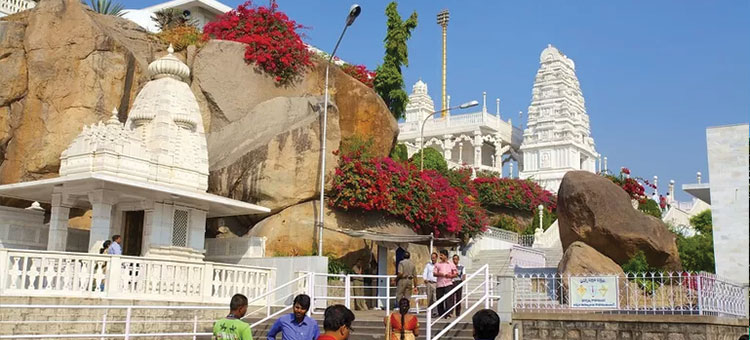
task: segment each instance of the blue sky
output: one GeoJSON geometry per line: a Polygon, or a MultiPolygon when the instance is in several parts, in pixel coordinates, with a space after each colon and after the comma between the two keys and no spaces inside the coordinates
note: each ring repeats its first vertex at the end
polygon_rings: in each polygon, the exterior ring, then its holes
{"type": "MultiPolygon", "coordinates": [[[[441,34],[435,15],[446,7],[451,11],[448,32],[448,90],[453,104],[481,98],[482,91],[487,91],[489,111],[494,112],[495,98],[501,98],[501,114],[518,124],[518,110],[525,111],[530,102],[533,79],[539,65],[539,55],[549,42],[574,60],[586,103],[597,151],[608,158],[610,170],[626,165],[637,175],[648,178],[659,175],[661,189],[665,190],[668,179],[677,181],[677,198],[687,200],[689,196],[680,190],[682,183],[695,183],[695,171],[701,171],[708,179],[705,127],[749,122],[750,100],[750,1],[702,1],[409,1],[398,4],[403,19],[416,9],[420,21],[409,42],[409,67],[403,70],[407,91],[421,77],[428,85],[435,102],[439,103],[441,34]]],[[[293,19],[308,27],[305,41],[327,51],[332,49],[341,30],[351,1],[277,0],[279,7],[293,19]]],[[[337,54],[344,60],[374,68],[382,61],[386,1],[360,1],[363,9],[357,21],[348,31],[337,54]]],[[[125,1],[126,7],[139,8],[161,2],[155,0],[125,1]]],[[[224,1],[234,8],[241,1],[224,1]]],[[[266,6],[267,1],[255,2],[266,6]]]]}

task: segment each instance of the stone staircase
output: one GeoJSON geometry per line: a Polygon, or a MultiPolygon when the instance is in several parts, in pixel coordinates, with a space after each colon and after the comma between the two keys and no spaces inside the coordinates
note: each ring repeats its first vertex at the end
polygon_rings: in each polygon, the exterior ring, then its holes
{"type": "MultiPolygon", "coordinates": [[[[383,321],[385,314],[383,311],[355,311],[356,318],[352,326],[354,330],[350,338],[353,339],[385,339],[385,327],[383,321]]],[[[464,319],[447,332],[441,339],[447,339],[466,340],[473,339],[472,334],[472,329],[471,318],[467,315],[464,319]]],[[[269,320],[257,326],[252,330],[254,339],[265,339],[267,332],[270,328],[275,320],[269,320]]],[[[426,317],[421,313],[418,317],[420,326],[419,329],[420,335],[415,339],[426,339],[425,333],[426,327],[426,317]]],[[[440,320],[435,326],[432,331],[433,337],[445,327],[449,324],[449,322],[440,320]]],[[[318,322],[321,332],[323,332],[323,316],[315,313],[312,317],[318,322]]],[[[248,319],[249,324],[259,319],[248,319]]],[[[277,335],[277,339],[281,339],[281,335],[277,335]]]]}
{"type": "Polygon", "coordinates": [[[537,250],[543,251],[545,256],[546,267],[557,267],[561,260],[563,255],[562,247],[555,247],[551,248],[538,248],[537,250]]]}

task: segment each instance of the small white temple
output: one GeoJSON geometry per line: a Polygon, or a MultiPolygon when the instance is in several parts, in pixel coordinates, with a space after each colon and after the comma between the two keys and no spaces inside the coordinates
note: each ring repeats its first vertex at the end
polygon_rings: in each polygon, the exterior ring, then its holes
{"type": "Polygon", "coordinates": [[[451,168],[460,167],[466,165],[478,170],[487,170],[502,174],[502,167],[504,163],[513,160],[519,161],[520,157],[517,151],[520,146],[523,132],[518,128],[500,118],[499,99],[495,100],[497,105],[495,114],[488,112],[486,102],[486,92],[483,96],[482,111],[457,115],[451,115],[450,111],[445,112],[442,116],[436,114],[431,118],[427,118],[435,112],[434,102],[428,92],[427,84],[419,79],[413,86],[406,109],[404,122],[400,122],[398,141],[406,145],[410,157],[419,151],[421,147],[431,147],[441,152],[451,168]],[[424,137],[420,138],[421,123],[426,119],[424,137]]]}
{"type": "Polygon", "coordinates": [[[118,120],[116,110],[107,121],[85,127],[60,156],[61,164],[58,178],[4,185],[0,185],[0,196],[50,203],[52,207],[46,250],[66,251],[70,208],[92,209],[92,216],[88,249],[93,252],[99,247],[98,243],[118,233],[123,236],[123,251],[125,255],[190,259],[202,259],[205,248],[206,218],[269,212],[267,208],[207,193],[208,157],[203,125],[197,101],[186,82],[190,73],[189,67],[175,57],[171,45],[167,55],[151,63],[148,70],[152,79],[140,90],[124,125],[118,120]]]}
{"type": "Polygon", "coordinates": [[[532,100],[528,110],[528,122],[523,134],[523,142],[520,148],[523,155],[523,164],[520,178],[531,178],[548,190],[556,192],[566,172],[573,170],[583,170],[595,172],[599,155],[596,151],[590,129],[589,120],[585,107],[585,103],[575,71],[575,63],[551,45],[541,52],[540,67],[536,75],[532,93],[532,100]]]}

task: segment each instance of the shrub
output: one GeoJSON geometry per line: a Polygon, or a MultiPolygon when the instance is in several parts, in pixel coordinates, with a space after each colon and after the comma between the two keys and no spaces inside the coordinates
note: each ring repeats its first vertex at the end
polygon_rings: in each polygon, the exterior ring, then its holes
{"type": "Polygon", "coordinates": [[[715,267],[714,246],[712,232],[712,217],[711,210],[707,209],[690,219],[690,223],[698,233],[690,237],[686,237],[680,234],[677,235],[677,245],[680,258],[684,270],[698,272],[702,271],[711,272],[715,272],[715,267]]]}
{"type": "MultiPolygon", "coordinates": [[[[545,230],[557,219],[556,212],[545,209],[542,220],[543,220],[542,228],[545,230]]],[[[534,231],[539,227],[539,217],[538,206],[533,213],[534,218],[533,218],[531,226],[527,229],[534,231]]]]}
{"type": "Polygon", "coordinates": [[[519,228],[516,220],[508,215],[500,215],[495,221],[492,226],[498,228],[514,232],[519,232],[519,228]]]}
{"type": "Polygon", "coordinates": [[[655,186],[644,179],[639,177],[631,178],[630,176],[631,172],[628,168],[622,167],[617,177],[609,173],[601,173],[602,176],[609,179],[614,183],[621,187],[631,198],[637,200],[641,203],[644,203],[647,199],[645,193],[645,189],[641,182],[652,188],[656,188],[655,186]]]}
{"type": "Polygon", "coordinates": [[[624,264],[620,266],[626,274],[635,274],[636,276],[631,278],[633,282],[637,283],[640,288],[644,290],[648,294],[653,294],[659,283],[649,279],[650,273],[659,271],[659,269],[650,266],[643,251],[640,250],[624,264]]]}
{"type": "Polygon", "coordinates": [[[654,201],[650,199],[646,199],[645,201],[639,202],[638,210],[643,212],[648,215],[661,219],[662,215],[661,217],[662,212],[658,204],[654,201]]]}
{"type": "Polygon", "coordinates": [[[483,230],[487,219],[476,198],[471,195],[471,186],[454,187],[446,177],[434,170],[419,171],[413,164],[396,162],[389,158],[374,158],[366,160],[359,157],[364,151],[359,151],[349,154],[342,154],[334,176],[328,202],[329,206],[345,210],[380,211],[403,219],[411,224],[416,232],[420,234],[434,233],[437,238],[447,234],[454,234],[465,240],[483,230]]]}
{"type": "Polygon", "coordinates": [[[282,12],[277,10],[277,3],[271,2],[270,7],[251,7],[251,1],[247,1],[231,11],[217,17],[216,21],[206,24],[204,28],[204,39],[210,38],[237,41],[247,44],[244,58],[247,63],[254,63],[263,71],[273,76],[277,84],[287,84],[294,81],[305,71],[312,66],[311,53],[302,41],[300,36],[296,31],[305,27],[291,20],[282,12]]]}
{"type": "Polygon", "coordinates": [[[692,226],[700,233],[705,234],[712,234],[712,213],[710,209],[706,209],[697,215],[691,217],[689,221],[692,226]]]}
{"type": "Polygon", "coordinates": [[[368,70],[365,65],[355,65],[345,64],[340,67],[343,72],[351,76],[370,88],[373,88],[373,82],[376,76],[376,72],[368,70]]]}
{"type": "Polygon", "coordinates": [[[161,42],[165,44],[172,44],[175,51],[180,51],[185,49],[190,45],[195,45],[199,47],[203,44],[202,34],[196,27],[188,25],[182,25],[180,26],[176,26],[163,30],[156,35],[161,42]]]}
{"type": "Polygon", "coordinates": [[[402,143],[398,143],[391,152],[390,157],[395,161],[399,162],[403,162],[408,161],[408,151],[406,145],[402,143]]]}
{"type": "Polygon", "coordinates": [[[542,204],[550,211],[555,211],[557,200],[556,196],[550,192],[544,189],[536,183],[530,180],[490,177],[492,178],[478,177],[473,182],[478,192],[478,198],[483,207],[500,207],[530,211],[534,211],[538,205],[542,204]]]}
{"type": "Polygon", "coordinates": [[[419,168],[422,161],[421,158],[421,154],[424,153],[424,157],[423,164],[424,169],[429,169],[434,170],[442,174],[446,174],[448,169],[447,164],[442,154],[438,151],[430,147],[426,147],[416,153],[411,157],[410,162],[419,168]]]}

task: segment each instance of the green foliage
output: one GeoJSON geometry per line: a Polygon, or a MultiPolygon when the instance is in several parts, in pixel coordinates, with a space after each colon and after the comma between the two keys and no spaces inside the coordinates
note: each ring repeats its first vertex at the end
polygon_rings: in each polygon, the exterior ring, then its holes
{"type": "Polygon", "coordinates": [[[662,215],[662,213],[658,203],[653,200],[649,199],[647,199],[642,202],[639,203],[638,209],[648,215],[661,219],[662,215]]]}
{"type": "Polygon", "coordinates": [[[165,29],[155,35],[163,44],[167,45],[171,44],[176,51],[180,51],[186,49],[188,46],[193,45],[200,47],[203,43],[202,34],[195,26],[181,25],[165,29]]]}
{"type": "Polygon", "coordinates": [[[408,160],[408,153],[406,145],[402,143],[398,143],[394,148],[391,153],[390,156],[394,161],[400,162],[404,162],[408,160]]]}
{"type": "Polygon", "coordinates": [[[340,259],[335,258],[332,254],[328,254],[328,274],[352,274],[353,272],[352,268],[347,265],[340,259]]]}
{"type": "Polygon", "coordinates": [[[710,210],[706,210],[690,219],[690,223],[698,233],[690,237],[686,237],[677,233],[677,245],[680,258],[684,270],[688,271],[697,272],[703,271],[710,272],[715,272],[715,267],[714,248],[712,230],[712,219],[710,210]]]}
{"type": "Polygon", "coordinates": [[[373,141],[373,137],[364,138],[359,135],[354,135],[344,139],[341,144],[340,150],[341,154],[346,155],[353,155],[360,159],[364,161],[368,161],[375,157],[375,156],[372,150],[373,141]]]}
{"type": "MultiPolygon", "coordinates": [[[[543,222],[542,226],[543,230],[547,230],[547,229],[557,218],[555,211],[550,211],[549,209],[545,209],[543,215],[543,219],[542,217],[543,222]]],[[[533,211],[534,217],[531,225],[528,229],[535,231],[539,226],[539,215],[538,208],[533,211]]]]}
{"type": "Polygon", "coordinates": [[[695,229],[697,231],[702,234],[712,234],[712,214],[710,209],[707,209],[696,215],[690,218],[690,223],[695,229]]]}
{"type": "Polygon", "coordinates": [[[478,170],[480,171],[476,171],[476,177],[479,178],[488,178],[501,177],[500,173],[498,172],[487,170],[478,170]]]}
{"type": "Polygon", "coordinates": [[[414,154],[410,160],[411,163],[415,165],[419,170],[421,162],[421,154],[424,153],[424,157],[423,164],[424,169],[431,169],[436,171],[442,174],[446,174],[448,171],[447,163],[441,153],[433,148],[427,147],[414,154]]]}
{"type": "Polygon", "coordinates": [[[197,20],[187,18],[184,16],[182,11],[176,8],[167,8],[155,12],[152,18],[153,21],[156,22],[158,28],[162,31],[174,28],[180,26],[190,26],[197,27],[197,20]]]}
{"type": "Polygon", "coordinates": [[[643,251],[639,250],[635,255],[630,258],[628,262],[622,265],[621,266],[624,272],[629,273],[642,273],[646,272],[657,271],[657,269],[650,266],[647,261],[646,257],[643,251]]]}
{"type": "Polygon", "coordinates": [[[408,56],[407,41],[411,36],[411,32],[417,25],[417,13],[413,12],[407,20],[403,21],[397,10],[397,4],[394,0],[386,7],[387,25],[386,36],[384,40],[385,44],[385,55],[383,60],[383,64],[378,66],[374,83],[374,88],[384,101],[396,119],[403,118],[408,96],[404,88],[404,84],[401,66],[408,66],[408,56]]]}
{"type": "Polygon", "coordinates": [[[492,226],[498,228],[514,232],[519,232],[518,224],[516,220],[510,216],[506,215],[500,215],[494,222],[492,226]]]}
{"type": "MultiPolygon", "coordinates": [[[[124,9],[123,5],[117,2],[110,0],[89,0],[88,6],[94,11],[98,13],[108,15],[121,16],[125,14],[123,11],[124,9]]],[[[82,1],[84,4],[86,3],[82,1]]]]}

